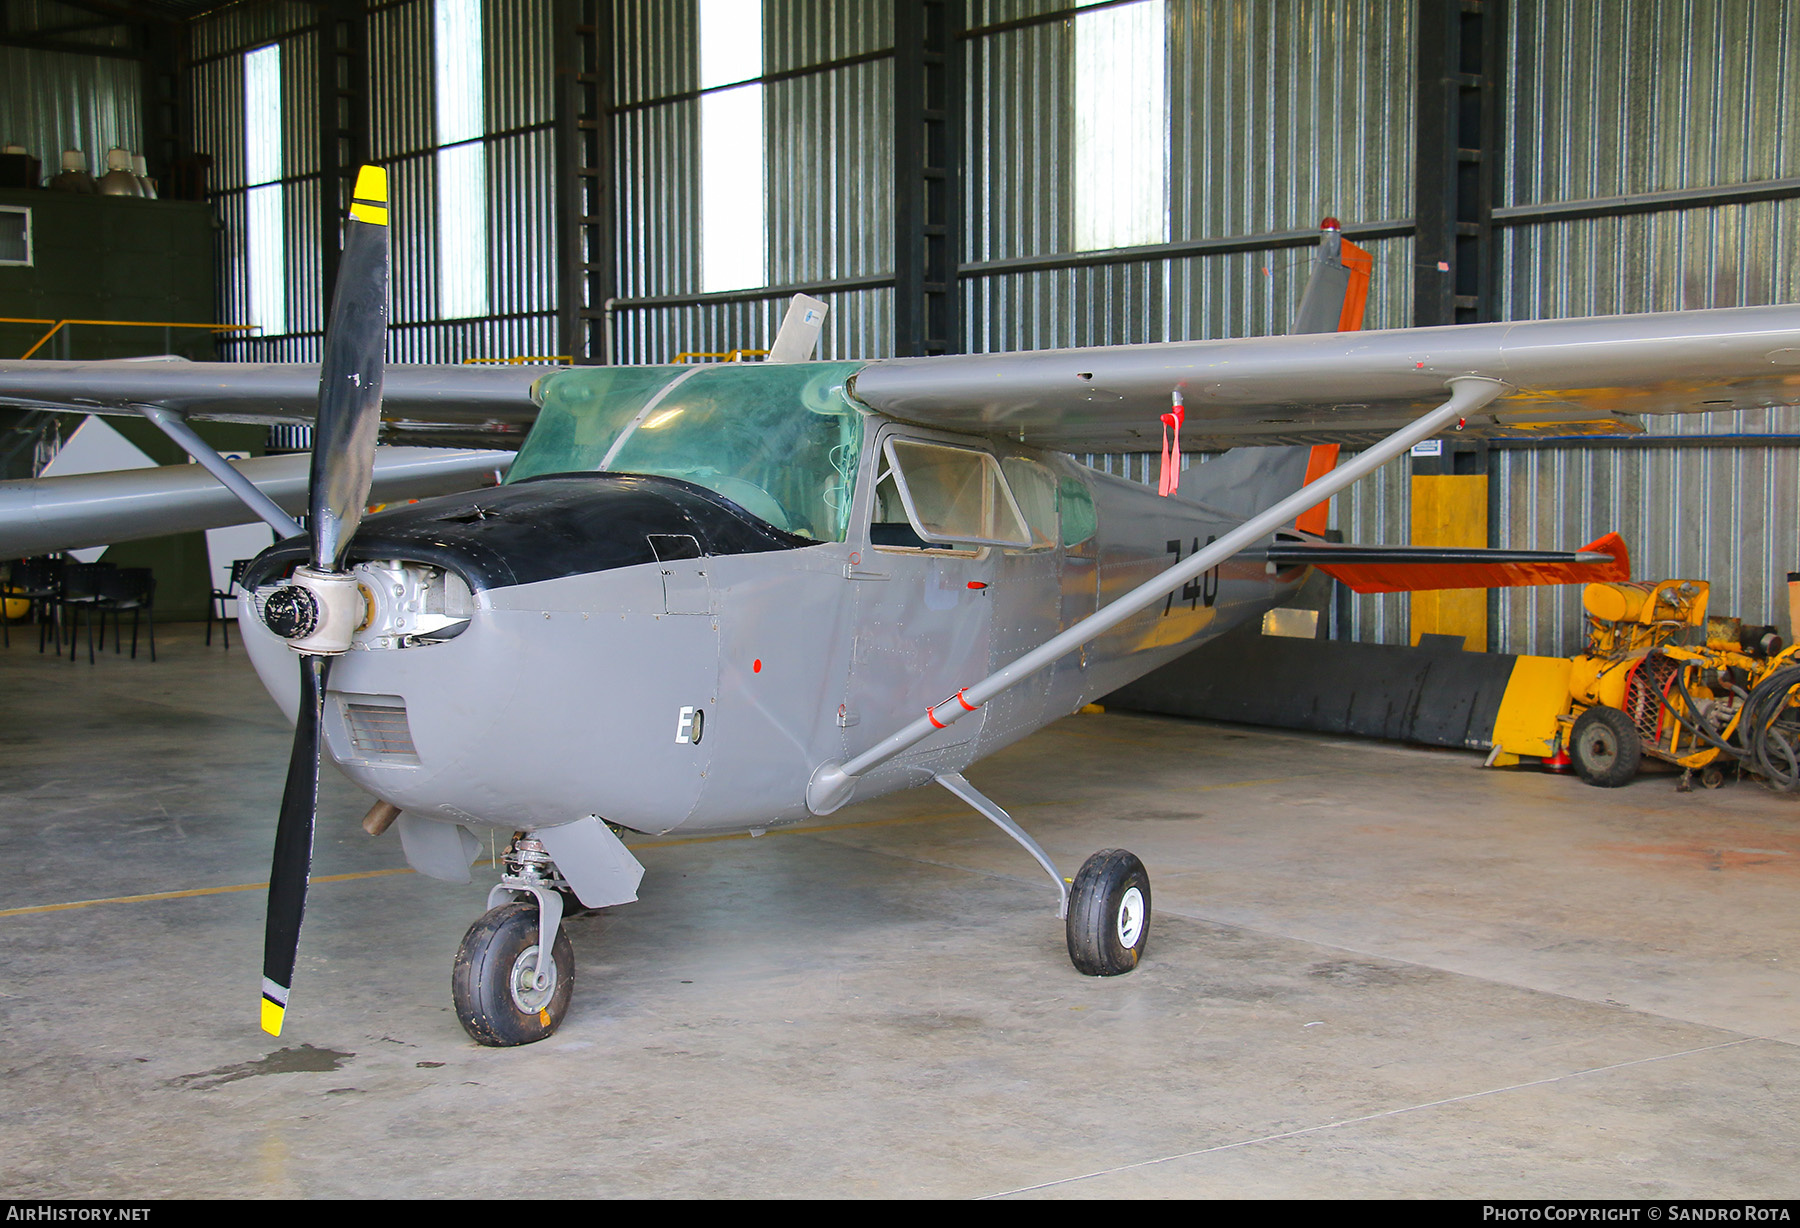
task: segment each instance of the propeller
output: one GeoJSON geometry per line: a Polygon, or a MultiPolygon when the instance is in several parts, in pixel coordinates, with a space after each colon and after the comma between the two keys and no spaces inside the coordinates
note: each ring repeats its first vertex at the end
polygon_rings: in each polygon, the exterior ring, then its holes
{"type": "Polygon", "coordinates": [[[279,1037],[289,1000],[312,858],[325,694],[332,658],[346,650],[365,610],[354,578],[343,566],[349,543],[360,522],[370,492],[379,420],[388,310],[388,221],[386,171],[378,166],[362,166],[355,181],[338,277],[326,330],[309,485],[310,565],[297,568],[292,581],[273,592],[264,604],[263,621],[299,654],[301,699],[274,844],[267,906],[261,1019],[264,1030],[279,1037]]]}

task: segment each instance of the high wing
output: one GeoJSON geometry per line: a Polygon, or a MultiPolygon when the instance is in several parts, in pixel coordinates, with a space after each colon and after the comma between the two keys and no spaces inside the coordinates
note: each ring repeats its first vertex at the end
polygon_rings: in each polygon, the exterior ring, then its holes
{"type": "Polygon", "coordinates": [[[1629,415],[1727,411],[1800,402],[1800,304],[1586,318],[1170,343],[1019,353],[881,360],[857,373],[850,390],[863,404],[906,421],[944,429],[1004,435],[1032,445],[1070,452],[1140,451],[1154,447],[1173,392],[1182,392],[1186,411],[1183,433],[1205,446],[1374,437],[1396,429],[1443,402],[1449,380],[1470,375],[1503,383],[1501,395],[1466,421],[1470,434],[1624,433],[1640,429],[1629,415]]]}
{"type": "MultiPolygon", "coordinates": [[[[136,416],[143,405],[168,409],[193,419],[261,423],[311,423],[315,418],[320,372],[317,364],[247,364],[158,360],[82,361],[0,360],[0,406],[136,416]]],[[[492,447],[517,447],[537,413],[531,385],[559,367],[509,365],[397,365],[387,367],[383,387],[383,430],[392,437],[418,443],[466,442],[492,447]]]]}
{"type": "MultiPolygon", "coordinates": [[[[139,469],[0,482],[0,558],[16,558],[54,551],[106,545],[249,522],[256,517],[237,496],[200,465],[176,464],[139,469]]],[[[374,464],[374,497],[387,502],[450,493],[494,483],[511,464],[515,454],[502,450],[468,451],[438,448],[402,447],[378,449],[374,464]]],[[[308,498],[309,455],[305,454],[244,459],[231,466],[286,513],[304,512],[308,498]]]]}

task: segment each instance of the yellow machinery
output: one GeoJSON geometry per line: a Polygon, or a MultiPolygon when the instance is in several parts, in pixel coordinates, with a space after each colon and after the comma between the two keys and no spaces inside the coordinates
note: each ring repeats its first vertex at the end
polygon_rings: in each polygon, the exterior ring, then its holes
{"type": "Polygon", "coordinates": [[[1629,782],[1645,754],[1702,774],[1702,783],[1715,787],[1723,782],[1721,766],[1736,761],[1781,790],[1800,790],[1800,720],[1795,693],[1800,687],[1800,645],[1784,650],[1773,627],[1746,627],[1737,619],[1708,615],[1709,586],[1705,581],[1672,579],[1655,583],[1631,581],[1587,585],[1582,598],[1588,626],[1587,653],[1572,659],[1569,681],[1570,713],[1558,719],[1569,724],[1566,747],[1576,769],[1587,783],[1612,788],[1629,782]]]}

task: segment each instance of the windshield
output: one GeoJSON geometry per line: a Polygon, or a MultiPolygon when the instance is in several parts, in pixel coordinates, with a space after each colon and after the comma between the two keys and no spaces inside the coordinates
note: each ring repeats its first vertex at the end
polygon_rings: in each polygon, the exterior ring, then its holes
{"type": "Polygon", "coordinates": [[[577,368],[548,377],[540,384],[540,414],[508,477],[508,482],[546,474],[603,471],[659,475],[686,480],[714,491],[780,530],[819,541],[844,539],[862,436],[862,416],[845,397],[843,385],[861,363],[731,364],[696,367],[577,368]]]}

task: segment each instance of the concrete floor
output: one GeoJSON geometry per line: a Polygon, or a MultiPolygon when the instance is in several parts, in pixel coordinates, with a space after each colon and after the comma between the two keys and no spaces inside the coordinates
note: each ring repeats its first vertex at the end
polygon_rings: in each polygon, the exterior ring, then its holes
{"type": "Polygon", "coordinates": [[[469,1042],[449,1008],[449,962],[489,883],[453,888],[406,872],[396,841],[357,829],[368,800],[328,769],[314,872],[339,878],[314,886],[287,1036],[275,1042],[256,1029],[262,919],[262,881],[290,736],[240,652],[201,647],[198,626],[162,629],[162,661],[57,662],[18,642],[1,654],[0,927],[0,1197],[751,1196],[1766,1198],[1800,1196],[1800,896],[1800,800],[1746,785],[1682,795],[1662,776],[1611,792],[1535,772],[1481,771],[1478,756],[1119,714],[1070,718],[968,774],[1036,834],[1069,873],[1095,848],[1129,846],[1151,867],[1157,909],[1147,962],[1129,977],[1089,981],[1068,966],[1051,887],[1010,841],[941,792],[919,790],[762,840],[642,841],[643,902],[572,923],[579,987],[565,1026],[540,1046],[496,1052],[469,1042]]]}

